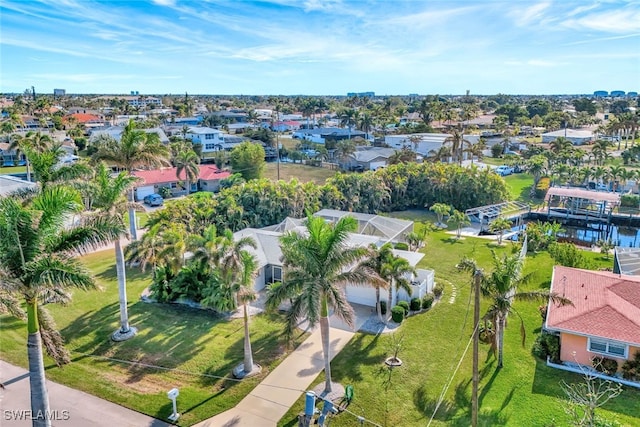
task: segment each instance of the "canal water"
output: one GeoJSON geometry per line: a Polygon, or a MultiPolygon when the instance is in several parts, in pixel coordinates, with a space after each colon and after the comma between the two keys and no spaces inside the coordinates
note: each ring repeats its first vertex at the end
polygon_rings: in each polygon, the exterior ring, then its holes
{"type": "MultiPolygon", "coordinates": [[[[595,223],[590,223],[582,226],[568,225],[562,225],[562,230],[558,235],[560,241],[570,242],[582,246],[589,247],[596,244],[600,240],[606,241],[610,240],[613,245],[625,247],[640,247],[640,228],[627,226],[599,224],[595,223]]],[[[511,231],[522,231],[526,224],[518,227],[514,227],[511,231]]]]}

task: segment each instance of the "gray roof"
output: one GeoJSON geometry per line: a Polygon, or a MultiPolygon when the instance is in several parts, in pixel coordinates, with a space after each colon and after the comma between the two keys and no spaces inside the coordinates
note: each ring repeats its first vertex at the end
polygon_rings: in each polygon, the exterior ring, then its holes
{"type": "Polygon", "coordinates": [[[619,270],[619,273],[625,275],[640,275],[640,248],[624,247],[617,246],[615,249],[615,261],[619,270]]]}
{"type": "Polygon", "coordinates": [[[8,195],[17,191],[28,189],[32,189],[36,187],[36,183],[26,181],[19,178],[8,175],[0,175],[0,197],[8,195]]]}
{"type": "Polygon", "coordinates": [[[383,158],[387,159],[391,157],[397,151],[392,148],[373,147],[369,149],[359,150],[353,153],[354,159],[359,162],[369,162],[378,158],[383,158]]]}
{"type": "MultiPolygon", "coordinates": [[[[120,141],[124,128],[123,126],[113,126],[111,127],[103,128],[96,130],[91,131],[90,135],[91,141],[101,135],[106,135],[120,141]]],[[[170,141],[166,135],[163,129],[159,128],[151,128],[147,129],[141,129],[147,133],[157,133],[162,143],[169,143],[170,141]]]]}

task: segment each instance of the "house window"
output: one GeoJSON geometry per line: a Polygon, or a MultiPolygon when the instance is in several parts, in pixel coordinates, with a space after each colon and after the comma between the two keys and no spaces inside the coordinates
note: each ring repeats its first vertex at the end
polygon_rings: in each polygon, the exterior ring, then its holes
{"type": "Polygon", "coordinates": [[[282,267],[278,266],[273,266],[273,282],[281,282],[282,280],[282,267]]]}
{"type": "Polygon", "coordinates": [[[215,139],[216,134],[205,134],[205,138],[206,140],[215,139]]]}
{"type": "Polygon", "coordinates": [[[591,352],[599,353],[620,358],[627,358],[628,354],[628,346],[624,344],[620,343],[603,340],[589,338],[588,343],[588,350],[591,352]]]}
{"type": "Polygon", "coordinates": [[[215,146],[217,145],[210,143],[206,144],[205,145],[205,149],[208,150],[215,150],[215,146]]]}

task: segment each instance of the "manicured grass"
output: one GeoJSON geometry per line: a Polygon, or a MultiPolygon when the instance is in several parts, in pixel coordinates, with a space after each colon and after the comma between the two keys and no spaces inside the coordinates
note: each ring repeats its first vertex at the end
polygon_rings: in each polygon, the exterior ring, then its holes
{"type": "MultiPolygon", "coordinates": [[[[309,166],[300,164],[284,163],[280,163],[280,179],[286,181],[294,178],[301,182],[313,182],[320,185],[324,184],[326,180],[336,174],[337,171],[325,168],[309,166]]],[[[272,180],[277,180],[277,162],[267,162],[263,175],[266,178],[272,180]]]]}
{"type": "MultiPolygon", "coordinates": [[[[143,229],[141,228],[145,228],[149,217],[149,213],[145,212],[136,212],[136,216],[138,224],[138,228],[143,229]]],[[[129,223],[129,218],[128,214],[125,213],[124,217],[125,223],[128,229],[129,223]]]]}
{"type": "MultiPolygon", "coordinates": [[[[173,387],[180,388],[180,425],[191,425],[234,406],[245,396],[286,356],[283,352],[283,343],[278,337],[284,326],[278,317],[263,315],[251,319],[252,344],[255,362],[263,366],[262,374],[241,382],[229,380],[231,369],[243,360],[243,324],[241,319],[227,320],[215,316],[212,312],[185,308],[173,305],[147,304],[139,301],[139,296],[150,280],[151,274],[127,269],[130,322],[140,331],[136,337],[126,342],[115,343],[110,340],[110,335],[119,325],[118,297],[113,250],[86,255],[82,259],[97,277],[104,291],[75,291],[72,303],[65,307],[54,305],[48,306],[54,317],[72,355],[73,363],[58,369],[49,358],[45,359],[47,378],[164,420],[172,411],[165,393],[173,387]],[[123,363],[118,360],[142,362],[151,365],[180,370],[176,372],[123,363]],[[206,375],[224,377],[219,379],[206,375]]],[[[0,320],[0,358],[26,368],[26,323],[4,316],[0,320]]]]}
{"type": "MultiPolygon", "coordinates": [[[[403,339],[399,355],[404,365],[391,371],[382,363],[391,353],[392,338],[388,334],[377,336],[358,333],[332,363],[333,379],[345,385],[353,384],[355,397],[348,410],[382,426],[424,426],[432,415],[439,396],[452,375],[472,333],[472,308],[470,302],[470,274],[458,272],[455,266],[464,254],[472,257],[489,272],[491,268],[491,249],[502,255],[516,249],[510,244],[495,248],[495,243],[484,239],[468,238],[458,241],[442,231],[430,234],[426,247],[422,250],[426,255],[418,266],[436,269],[436,280],[445,284],[444,296],[430,311],[408,318],[395,334],[403,339]]],[[[504,368],[497,372],[495,358],[488,355],[489,346],[481,343],[480,356],[481,377],[480,396],[480,425],[536,426],[569,425],[569,420],[562,407],[563,395],[559,381],[582,381],[580,376],[549,368],[531,355],[531,348],[542,324],[537,303],[516,302],[515,307],[524,320],[527,336],[526,345],[522,348],[517,315],[511,316],[505,335],[504,368]]],[[[472,360],[470,348],[452,381],[432,425],[437,426],[470,426],[471,367],[472,360]]],[[[640,391],[628,389],[598,413],[625,426],[640,426],[640,391]]],[[[552,261],[545,252],[527,257],[525,272],[533,274],[531,282],[524,289],[547,289],[550,282],[552,261]]],[[[296,426],[296,415],[303,410],[303,398],[280,421],[279,426],[296,426]]],[[[331,426],[352,426],[358,423],[354,415],[342,413],[331,420],[331,426]]],[[[611,266],[612,260],[595,253],[587,253],[599,266],[611,266]]],[[[419,219],[418,213],[413,211],[396,216],[419,219]]],[[[481,314],[489,304],[483,300],[481,314]]],[[[324,379],[320,375],[313,384],[319,383],[324,379]]]]}
{"type": "Polygon", "coordinates": [[[519,201],[533,205],[538,205],[542,203],[542,200],[531,197],[530,193],[531,187],[533,184],[533,176],[526,173],[520,173],[506,176],[503,178],[507,184],[511,200],[519,201]]]}
{"type": "Polygon", "coordinates": [[[26,166],[14,166],[4,167],[0,166],[0,174],[9,174],[22,173],[26,173],[26,166]]]}

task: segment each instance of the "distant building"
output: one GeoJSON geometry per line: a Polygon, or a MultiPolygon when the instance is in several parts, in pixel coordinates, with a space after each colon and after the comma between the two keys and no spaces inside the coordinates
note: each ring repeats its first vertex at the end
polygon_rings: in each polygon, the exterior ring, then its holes
{"type": "Polygon", "coordinates": [[[580,145],[587,144],[595,140],[595,136],[593,132],[588,130],[561,129],[556,131],[544,133],[542,135],[542,143],[549,143],[559,138],[560,137],[564,137],[568,140],[574,145],[580,145]]]}
{"type": "Polygon", "coordinates": [[[66,94],[66,90],[64,89],[54,89],[53,91],[53,95],[56,96],[65,96],[66,94]]]}
{"type": "Polygon", "coordinates": [[[325,128],[303,129],[296,131],[291,136],[296,139],[303,139],[311,142],[323,144],[327,141],[337,141],[351,139],[358,137],[364,138],[368,135],[361,131],[353,129],[335,128],[325,128]]]}
{"type": "Polygon", "coordinates": [[[629,91],[631,92],[627,92],[627,96],[630,97],[636,97],[638,96],[638,92],[634,91],[629,91]]]}
{"type": "Polygon", "coordinates": [[[616,91],[611,91],[610,94],[611,97],[621,97],[625,96],[625,91],[619,90],[614,90],[616,91]]]}
{"type": "Polygon", "coordinates": [[[361,92],[357,93],[353,92],[347,93],[347,97],[375,97],[375,92],[371,91],[367,92],[361,92]]]}
{"type": "Polygon", "coordinates": [[[601,91],[596,91],[594,92],[594,96],[599,97],[607,97],[609,95],[608,91],[604,91],[600,90],[601,91]]]}

